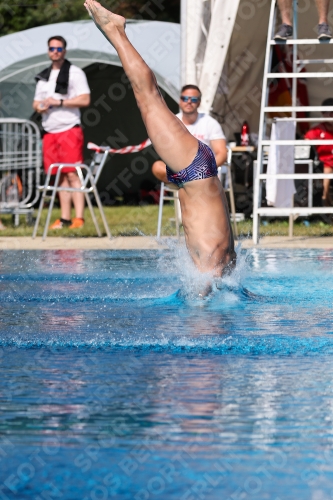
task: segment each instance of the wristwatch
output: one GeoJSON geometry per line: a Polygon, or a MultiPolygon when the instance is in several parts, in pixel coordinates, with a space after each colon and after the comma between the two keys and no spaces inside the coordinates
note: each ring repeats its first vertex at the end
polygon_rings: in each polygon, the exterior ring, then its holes
{"type": "Polygon", "coordinates": [[[58,107],[63,107],[63,99],[60,99],[60,106],[58,107]]]}

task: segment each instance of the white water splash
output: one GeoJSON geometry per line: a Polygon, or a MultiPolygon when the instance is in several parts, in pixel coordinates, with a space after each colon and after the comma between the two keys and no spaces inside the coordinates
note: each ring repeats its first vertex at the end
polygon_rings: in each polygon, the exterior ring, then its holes
{"type": "Polygon", "coordinates": [[[193,262],[183,241],[177,241],[169,239],[165,242],[169,250],[169,254],[164,254],[159,261],[159,269],[163,274],[171,272],[179,277],[180,290],[179,292],[183,300],[200,305],[210,302],[215,295],[230,289],[238,289],[241,287],[242,279],[247,273],[248,264],[246,262],[246,253],[241,253],[241,245],[239,244],[236,249],[237,257],[237,263],[235,268],[232,273],[221,278],[213,277],[211,272],[203,273],[198,270],[193,262]],[[200,295],[207,287],[212,282],[212,291],[208,296],[203,299],[200,295]]]}

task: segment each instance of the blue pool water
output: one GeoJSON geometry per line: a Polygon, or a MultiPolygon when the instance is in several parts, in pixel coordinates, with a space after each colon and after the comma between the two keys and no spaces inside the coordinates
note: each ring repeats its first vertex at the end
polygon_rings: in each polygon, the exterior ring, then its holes
{"type": "Polygon", "coordinates": [[[163,499],[178,500],[298,499],[333,500],[333,251],[305,250],[262,250],[240,251],[238,269],[207,302],[198,301],[195,296],[201,281],[181,249],[156,252],[94,251],[0,251],[0,499],[39,500],[163,499]]]}

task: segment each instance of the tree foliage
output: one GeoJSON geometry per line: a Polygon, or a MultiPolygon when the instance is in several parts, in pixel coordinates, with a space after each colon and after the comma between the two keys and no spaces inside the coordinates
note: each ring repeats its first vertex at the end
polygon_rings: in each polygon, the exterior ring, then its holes
{"type": "MultiPolygon", "coordinates": [[[[42,0],[23,0],[11,2],[8,0],[0,0],[0,34],[3,35],[43,25],[61,22],[68,22],[77,20],[90,19],[83,5],[83,0],[56,0],[52,1],[42,0]]],[[[179,22],[180,0],[104,0],[102,4],[117,14],[121,14],[129,19],[143,19],[164,21],[179,22]]]]}

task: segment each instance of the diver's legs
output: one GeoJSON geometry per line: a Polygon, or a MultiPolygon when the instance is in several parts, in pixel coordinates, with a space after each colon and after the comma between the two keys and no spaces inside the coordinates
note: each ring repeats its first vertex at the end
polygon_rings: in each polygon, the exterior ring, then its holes
{"type": "Polygon", "coordinates": [[[92,16],[96,24],[117,51],[125,72],[132,86],[136,100],[149,136],[158,154],[173,171],[177,172],[185,168],[193,161],[198,149],[198,141],[187,130],[180,120],[170,111],[160,93],[154,74],[127,38],[125,31],[125,19],[121,16],[112,13],[93,0],[86,0],[85,5],[92,16]]]}

